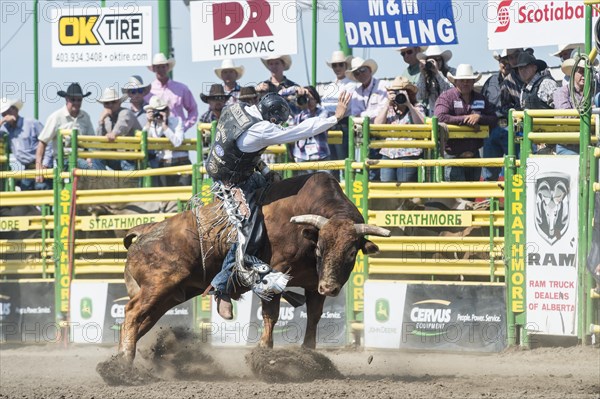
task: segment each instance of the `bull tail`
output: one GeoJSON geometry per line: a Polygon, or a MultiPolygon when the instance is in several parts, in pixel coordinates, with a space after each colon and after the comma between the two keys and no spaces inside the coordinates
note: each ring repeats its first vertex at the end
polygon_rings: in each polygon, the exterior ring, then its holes
{"type": "Polygon", "coordinates": [[[157,222],[152,222],[150,223],[142,224],[135,227],[129,230],[126,234],[123,240],[124,248],[128,249],[136,238],[149,231],[157,222]]]}

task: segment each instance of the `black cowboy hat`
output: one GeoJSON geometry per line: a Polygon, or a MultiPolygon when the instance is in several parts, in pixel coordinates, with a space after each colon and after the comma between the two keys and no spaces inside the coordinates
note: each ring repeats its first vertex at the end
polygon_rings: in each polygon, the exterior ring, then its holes
{"type": "Polygon", "coordinates": [[[214,84],[210,86],[209,95],[201,94],[200,93],[200,97],[203,102],[208,103],[208,100],[211,99],[216,100],[221,99],[225,101],[227,101],[231,95],[225,94],[223,86],[220,84],[214,84]]]}
{"type": "Polygon", "coordinates": [[[91,95],[91,92],[87,92],[84,96],[81,86],[77,83],[71,83],[68,87],[66,91],[58,91],[57,94],[62,97],[79,97],[83,98],[88,96],[91,95]]]}
{"type": "Polygon", "coordinates": [[[523,67],[531,64],[535,64],[538,72],[543,70],[547,68],[547,64],[545,61],[537,59],[531,54],[527,51],[522,51],[519,55],[517,63],[514,68],[518,68],[523,67]]]}

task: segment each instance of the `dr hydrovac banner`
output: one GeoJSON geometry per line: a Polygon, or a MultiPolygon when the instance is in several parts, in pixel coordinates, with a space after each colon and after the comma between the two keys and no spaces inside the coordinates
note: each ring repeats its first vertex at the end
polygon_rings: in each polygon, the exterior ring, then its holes
{"type": "Polygon", "coordinates": [[[458,44],[451,0],[341,0],[346,37],[349,47],[389,47],[439,45],[458,44]]]}

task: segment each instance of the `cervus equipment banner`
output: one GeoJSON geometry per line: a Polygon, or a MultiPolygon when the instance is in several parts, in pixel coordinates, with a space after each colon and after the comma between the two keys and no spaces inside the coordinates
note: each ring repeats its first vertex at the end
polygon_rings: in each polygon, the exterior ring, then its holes
{"type": "Polygon", "coordinates": [[[526,290],[526,300],[527,328],[529,332],[535,333],[566,336],[577,336],[577,317],[578,235],[578,182],[579,156],[530,157],[527,162],[526,185],[526,290]]]}
{"type": "Polygon", "coordinates": [[[458,44],[452,4],[451,0],[341,0],[342,11],[347,42],[349,47],[401,47],[458,44]]]}
{"type": "MultiPolygon", "coordinates": [[[[585,7],[582,1],[566,0],[541,1],[519,0],[488,0],[488,7],[483,10],[484,17],[488,22],[488,46],[489,50],[517,47],[530,47],[551,45],[555,46],[559,43],[583,43],[585,35],[585,7]]],[[[597,17],[599,12],[593,10],[594,21],[597,17]]]]}
{"type": "Polygon", "coordinates": [[[204,61],[289,55],[297,53],[297,8],[295,0],[282,1],[272,0],[207,0],[190,2],[191,38],[191,45],[192,61],[197,62],[204,61]]]}

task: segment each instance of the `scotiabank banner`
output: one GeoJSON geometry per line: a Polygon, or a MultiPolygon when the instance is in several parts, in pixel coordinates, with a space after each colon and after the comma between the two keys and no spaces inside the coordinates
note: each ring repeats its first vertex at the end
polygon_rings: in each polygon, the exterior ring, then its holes
{"type": "Polygon", "coordinates": [[[190,3],[192,46],[192,61],[198,62],[203,61],[257,57],[264,57],[272,55],[288,55],[297,53],[297,37],[296,33],[297,7],[295,0],[204,0],[190,3]]]}
{"type": "MultiPolygon", "coordinates": [[[[585,37],[584,24],[585,7],[583,1],[565,0],[540,1],[522,0],[488,0],[487,16],[488,20],[488,49],[495,49],[556,45],[560,43],[582,43],[585,37]]],[[[597,19],[598,13],[593,11],[593,17],[597,19]]]]}

